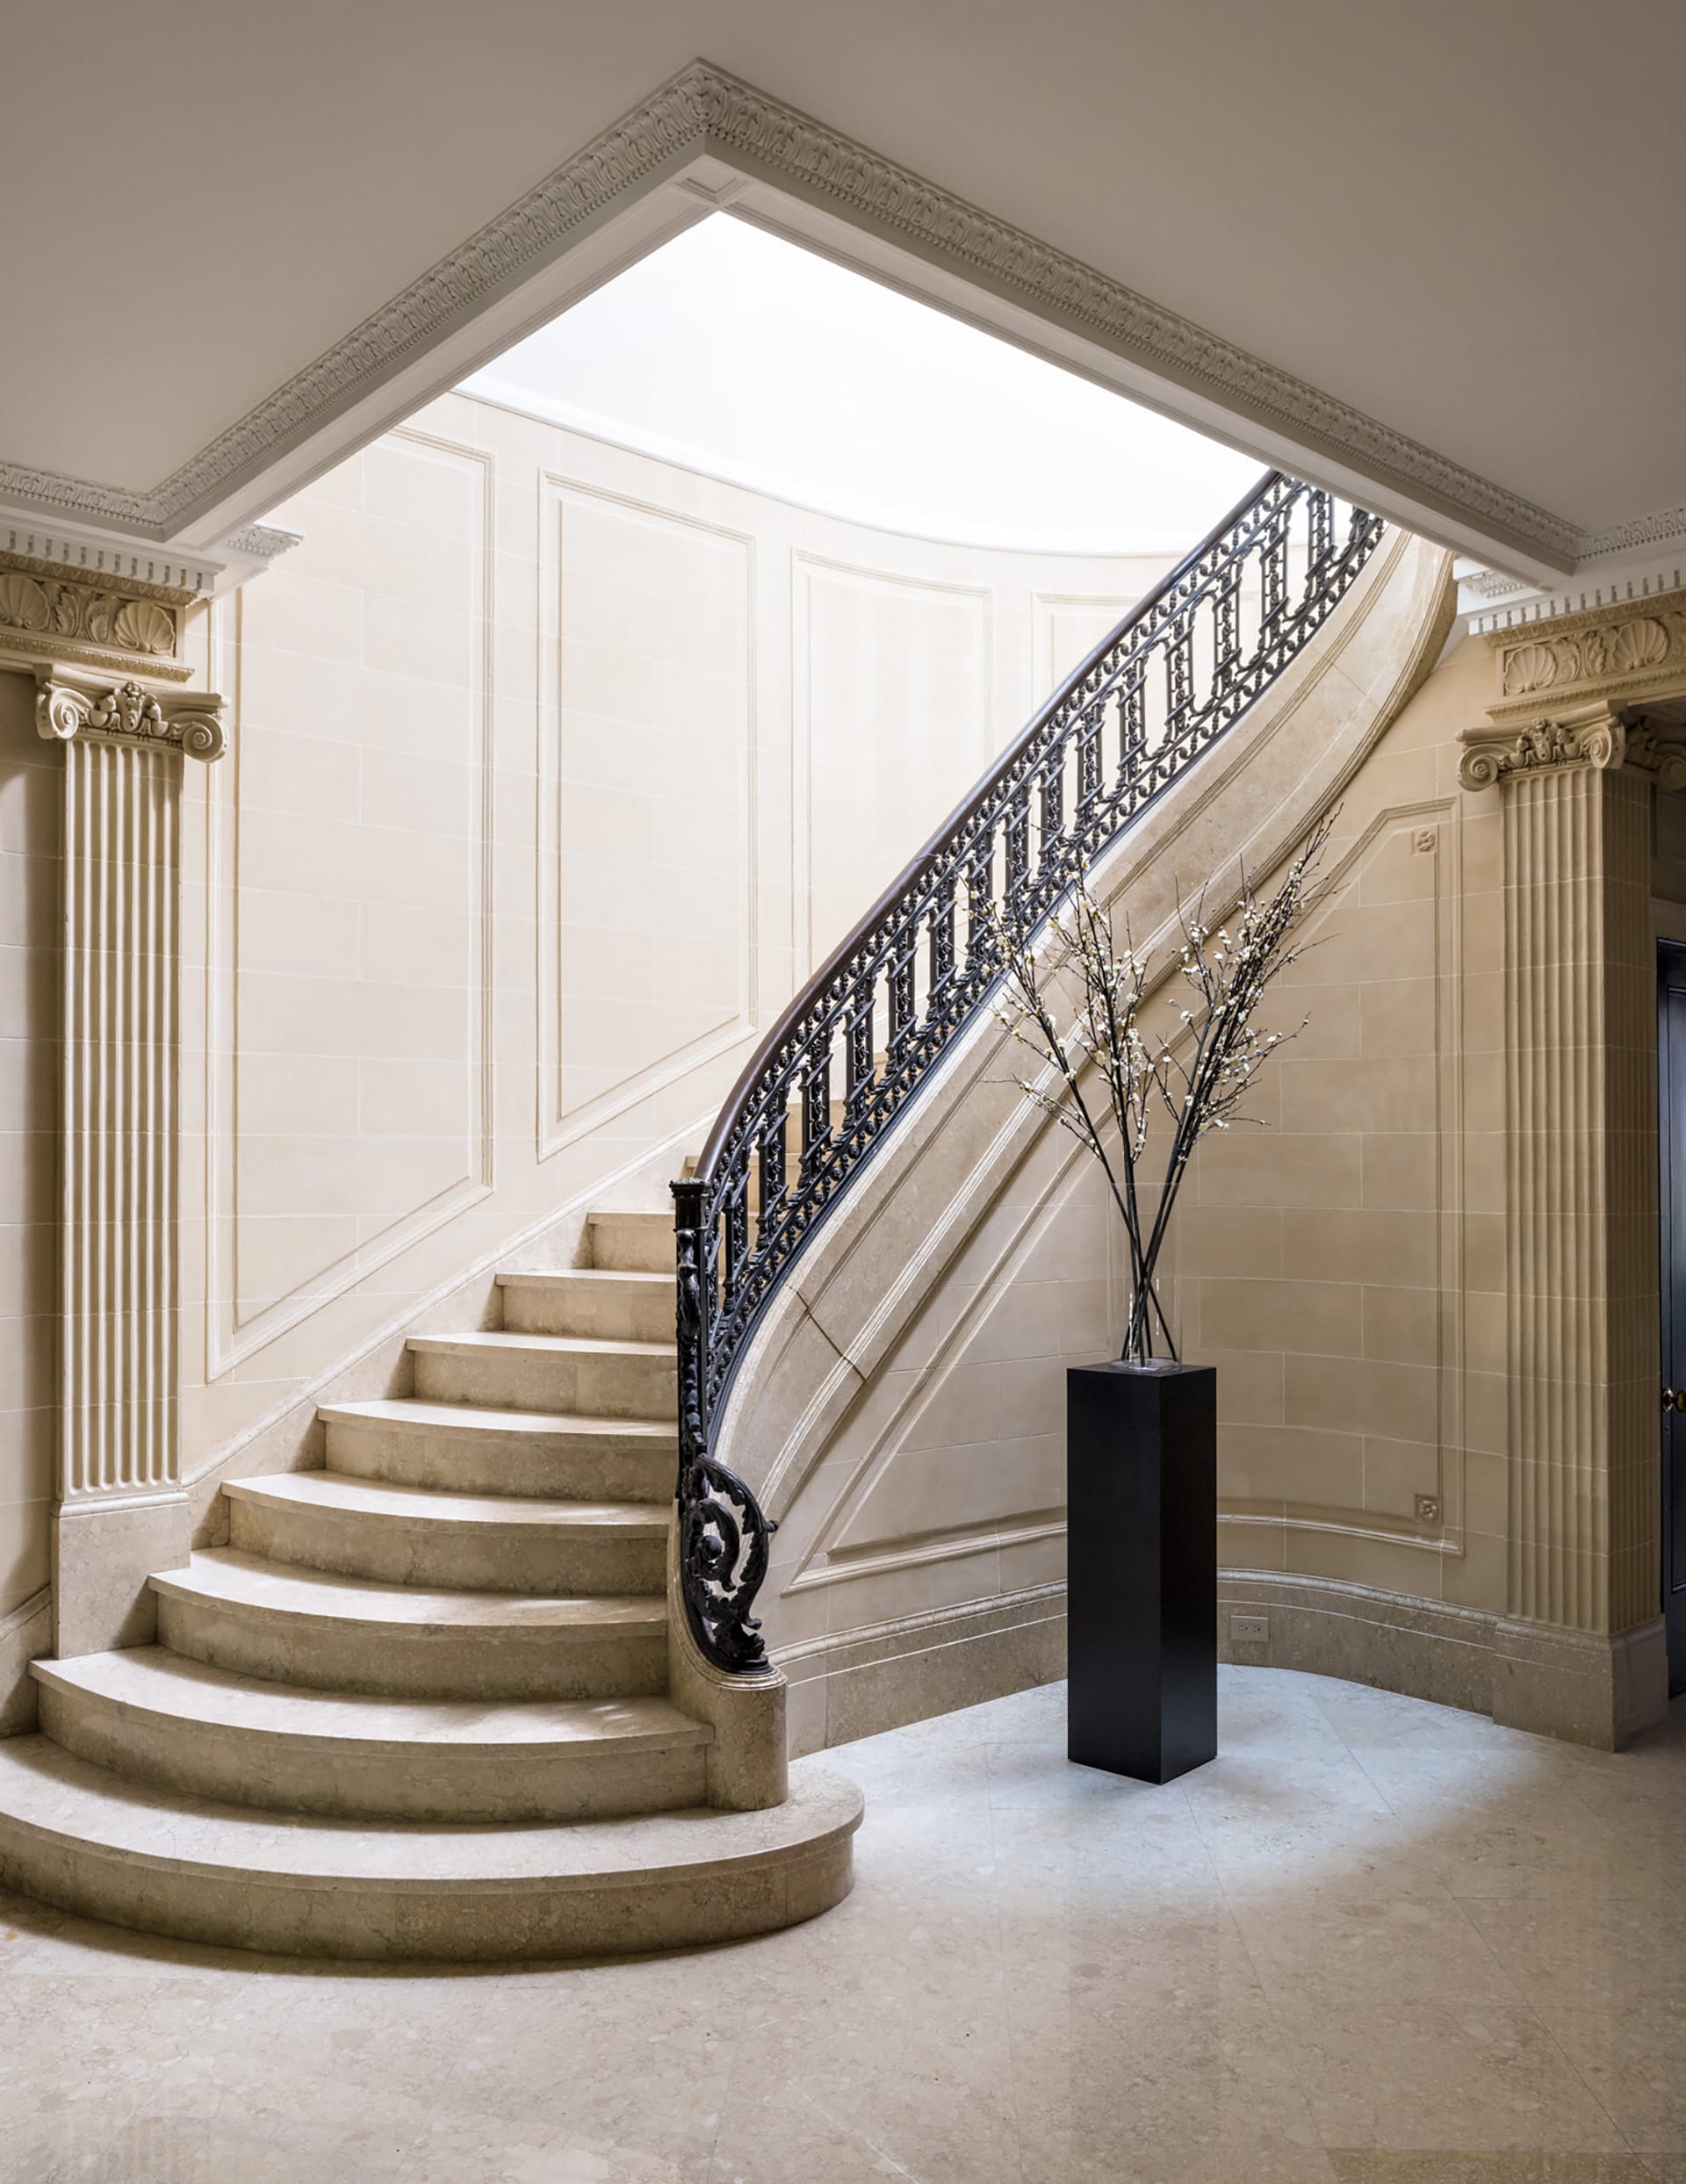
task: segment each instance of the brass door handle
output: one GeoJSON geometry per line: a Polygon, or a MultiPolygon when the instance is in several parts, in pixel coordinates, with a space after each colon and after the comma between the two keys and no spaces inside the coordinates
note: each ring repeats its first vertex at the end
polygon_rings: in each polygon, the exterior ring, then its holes
{"type": "Polygon", "coordinates": [[[1662,1392],[1662,1409],[1666,1412],[1671,1409],[1686,1412],[1686,1387],[1679,1390],[1666,1387],[1662,1392]]]}

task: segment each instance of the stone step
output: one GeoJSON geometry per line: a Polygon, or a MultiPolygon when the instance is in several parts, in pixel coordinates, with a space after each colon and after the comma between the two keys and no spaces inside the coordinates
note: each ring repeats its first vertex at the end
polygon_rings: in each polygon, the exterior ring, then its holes
{"type": "Polygon", "coordinates": [[[675,1287],[673,1273],[587,1268],[541,1272],[509,1272],[498,1275],[505,1330],[656,1343],[671,1346],[674,1341],[675,1287]]]}
{"type": "Polygon", "coordinates": [[[414,1395],[422,1400],[596,1416],[672,1420],[677,1416],[674,1343],[637,1342],[491,1330],[458,1336],[411,1337],[407,1345],[414,1361],[414,1395]]]}
{"type": "Polygon", "coordinates": [[[149,1582],[159,1600],[159,1640],[172,1651],[237,1674],[322,1690],[455,1699],[575,1699],[665,1694],[668,1684],[666,1601],[656,1597],[558,1597],[384,1583],[279,1565],[232,1548],[197,1552],[185,1568],[155,1575],[149,1582]]]}
{"type": "Polygon", "coordinates": [[[319,1414],[326,1426],[328,1467],[333,1471],[400,1484],[486,1495],[556,1496],[667,1504],[674,1496],[677,1456],[676,1428],[665,1421],[607,1419],[387,1399],[321,1406],[319,1414]]]}
{"type": "Polygon", "coordinates": [[[384,1697],[298,1688],[239,1676],[155,1646],[31,1664],[39,1686],[43,1732],[78,1756],[170,1792],[293,1813],[460,1822],[560,1820],[676,1809],[702,1802],[711,1731],[661,1697],[501,1703],[384,1697]]]}
{"type": "Polygon", "coordinates": [[[321,1470],[227,1482],[232,1546],[269,1561],[380,1582],[461,1589],[553,1595],[658,1594],[665,1589],[669,1512],[656,1504],[487,1496],[407,1487],[321,1470]]]}
{"type": "Polygon", "coordinates": [[[852,1884],[852,1839],[862,1806],[854,1785],[799,1764],[787,1803],[767,1811],[731,1813],[698,1806],[671,1813],[567,1823],[472,1827],[297,1818],[154,1791],[66,1751],[43,1735],[0,1740],[0,1882],[76,1914],[212,1944],[351,1959],[531,1960],[650,1950],[745,1938],[796,1923],[839,1902],[852,1884]]]}
{"type": "Polygon", "coordinates": [[[587,1242],[589,1265],[595,1269],[665,1272],[672,1279],[675,1266],[674,1215],[669,1212],[595,1212],[589,1215],[587,1225],[587,1242]]]}

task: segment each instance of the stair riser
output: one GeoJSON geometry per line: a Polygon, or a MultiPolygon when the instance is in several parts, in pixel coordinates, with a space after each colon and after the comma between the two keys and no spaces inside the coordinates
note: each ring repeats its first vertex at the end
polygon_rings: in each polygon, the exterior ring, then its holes
{"type": "Polygon", "coordinates": [[[395,1744],[373,1752],[349,1747],[344,1740],[285,1737],[226,1724],[213,1726],[140,1711],[47,1684],[40,1691],[40,1726],[54,1741],[90,1761],[178,1794],[321,1816],[470,1823],[575,1820],[681,1809],[705,1802],[707,1747],[694,1741],[639,1751],[605,1750],[576,1742],[551,1748],[507,1745],[479,1751],[432,1744],[395,1744]]]}
{"type": "Polygon", "coordinates": [[[677,1417],[675,1367],[673,1357],[484,1350],[441,1351],[414,1350],[415,1396],[424,1401],[474,1404],[496,1409],[539,1410],[597,1417],[620,1417],[670,1421],[677,1417]]]}
{"type": "Polygon", "coordinates": [[[670,1283],[657,1287],[611,1281],[595,1282],[584,1274],[553,1285],[501,1284],[503,1327],[509,1331],[672,1344],[675,1330],[675,1293],[670,1283]]]}
{"type": "Polygon", "coordinates": [[[328,1420],[326,1424],[328,1468],[393,1484],[470,1493],[666,1504],[674,1496],[677,1445],[598,1434],[506,1435],[486,1432],[451,1434],[443,1429],[378,1426],[328,1420]]]}
{"type": "Polygon", "coordinates": [[[587,1240],[592,1265],[604,1270],[675,1273],[675,1237],[670,1215],[638,1215],[618,1216],[594,1215],[587,1223],[587,1240]]]}
{"type": "Polygon", "coordinates": [[[489,1700],[567,1699],[661,1695],[667,1690],[666,1633],[560,1636],[553,1630],[431,1633],[363,1623],[334,1624],[258,1611],[241,1614],[219,1605],[159,1595],[159,1641],[174,1651],[232,1672],[281,1683],[385,1696],[489,1700]]]}
{"type": "Polygon", "coordinates": [[[472,1887],[444,1881],[398,1890],[382,1883],[282,1878],[143,1860],[60,1836],[23,1821],[0,1817],[0,1882],[81,1915],[210,1944],[285,1954],[377,1961],[550,1959],[666,1950],[751,1937],[810,1919],[843,1900],[854,1879],[850,1836],[825,1835],[774,1862],[699,1880],[694,1874],[657,1874],[640,1883],[612,1876],[560,1885],[552,1878],[472,1887]]]}
{"type": "Polygon", "coordinates": [[[426,1519],[415,1521],[300,1503],[257,1502],[229,1495],[231,1546],[269,1561],[382,1582],[451,1589],[553,1595],[659,1595],[666,1586],[666,1527],[653,1538],[594,1536],[585,1529],[426,1519]]]}

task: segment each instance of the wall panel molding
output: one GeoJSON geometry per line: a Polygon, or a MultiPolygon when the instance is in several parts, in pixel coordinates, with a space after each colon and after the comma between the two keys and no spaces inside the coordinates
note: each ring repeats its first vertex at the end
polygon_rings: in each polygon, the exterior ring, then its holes
{"type": "MultiPolygon", "coordinates": [[[[234,756],[222,792],[206,798],[205,851],[206,892],[205,1379],[212,1383],[348,1293],[361,1281],[489,1195],[494,1186],[494,970],[492,638],[494,612],[494,465],[486,451],[436,433],[405,427],[389,439],[466,465],[474,479],[479,505],[468,611],[473,637],[474,805],[470,822],[471,863],[466,899],[472,929],[467,1036],[470,1093],[462,1174],[253,1313],[240,1314],[237,1058],[239,1054],[240,718],[244,679],[236,667],[234,756]]],[[[236,596],[234,652],[240,660],[242,602],[236,596]]]]}
{"type": "Polygon", "coordinates": [[[758,1008],[759,913],[757,623],[756,539],[751,533],[546,470],[539,474],[537,562],[539,593],[539,710],[536,899],[537,904],[537,1149],[541,1163],[739,1043],[754,1031],[758,1008]],[[736,1004],[705,1027],[627,1071],[616,1084],[575,1106],[565,1101],[561,1082],[570,1038],[564,991],[566,950],[560,878],[566,790],[565,727],[570,685],[565,654],[566,529],[571,508],[654,527],[676,537],[713,543],[736,552],[742,564],[743,765],[740,803],[743,853],[739,861],[736,1004]]]}
{"type": "MultiPolygon", "coordinates": [[[[990,587],[947,581],[793,548],[791,557],[793,934],[800,962],[810,973],[841,933],[817,939],[814,905],[816,854],[814,633],[817,609],[826,584],[892,599],[940,599],[965,604],[976,611],[976,734],[963,771],[969,783],[982,775],[995,753],[992,675],[995,644],[994,595],[990,587]]],[[[881,885],[888,885],[903,862],[918,849],[924,834],[911,840],[882,875],[881,885]]],[[[900,717],[904,732],[917,738],[924,724],[909,712],[900,717]]],[[[942,823],[948,805],[931,814],[930,828],[942,823]]],[[[855,909],[864,909],[869,897],[864,896],[855,909]]]]}

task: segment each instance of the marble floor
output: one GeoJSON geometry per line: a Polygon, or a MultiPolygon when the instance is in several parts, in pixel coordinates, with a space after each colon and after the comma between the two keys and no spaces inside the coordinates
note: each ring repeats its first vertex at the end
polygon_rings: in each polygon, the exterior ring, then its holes
{"type": "Polygon", "coordinates": [[[0,2178],[27,2184],[1686,2184],[1686,1706],[1640,1748],[1617,1757],[1558,1746],[1452,1712],[1310,1676],[1225,1669],[1221,1759],[1178,1784],[1154,1790],[1067,1766],[1060,1686],[1044,1688],[827,1754],[868,1792],[854,1895],[834,1914],[772,1939],[670,1958],[547,1969],[393,1971],[268,1959],[143,1938],[0,1897],[0,2178]]]}

